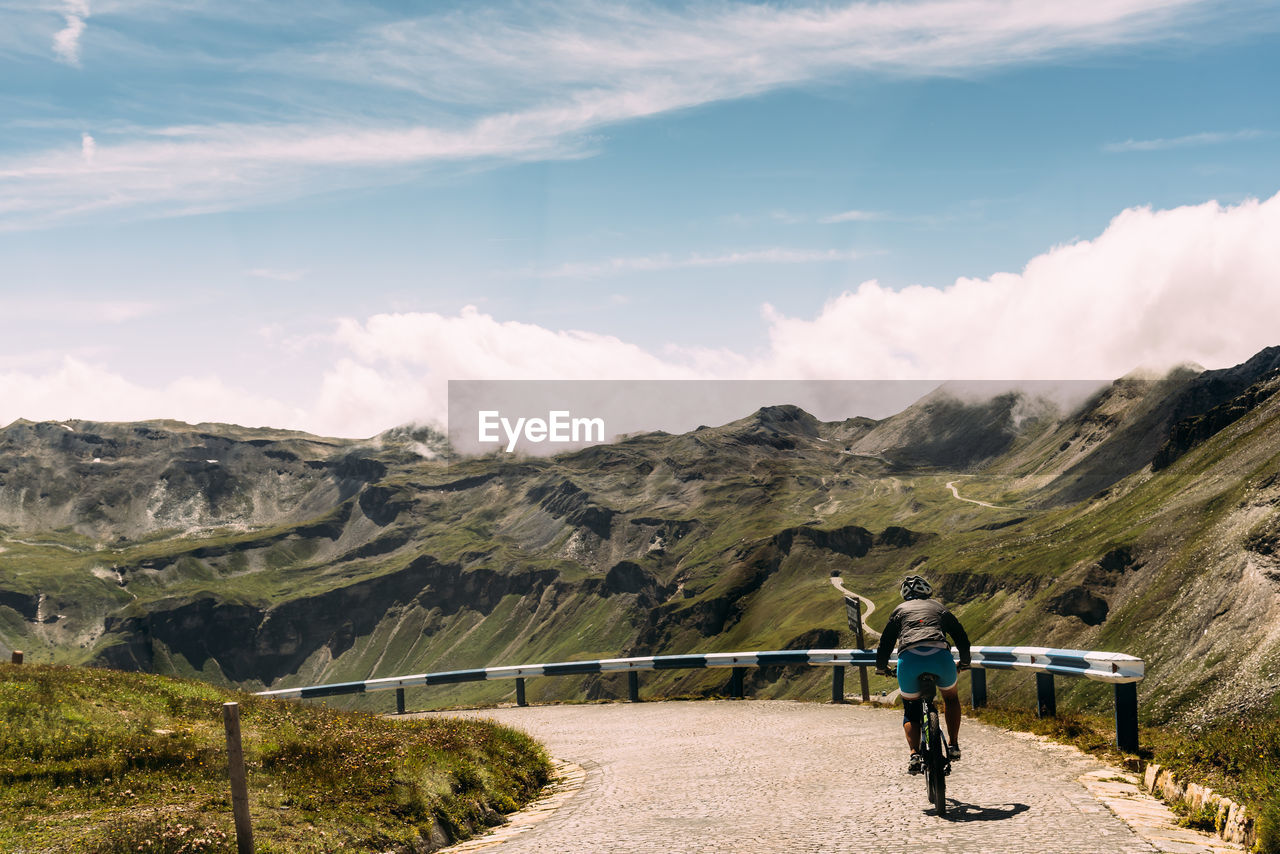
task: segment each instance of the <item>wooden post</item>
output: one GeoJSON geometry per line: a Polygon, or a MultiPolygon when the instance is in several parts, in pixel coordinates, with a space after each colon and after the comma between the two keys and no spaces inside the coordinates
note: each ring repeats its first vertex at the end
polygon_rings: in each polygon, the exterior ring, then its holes
{"type": "Polygon", "coordinates": [[[743,681],[746,668],[740,667],[733,667],[730,683],[730,697],[737,699],[742,699],[744,695],[743,681]]]}
{"type": "Polygon", "coordinates": [[[975,667],[970,670],[971,676],[971,701],[974,709],[985,708],[987,704],[987,675],[985,669],[975,667]]]}
{"type": "Polygon", "coordinates": [[[405,699],[405,690],[402,686],[396,689],[396,712],[398,715],[402,715],[406,713],[405,699]]]}
{"type": "Polygon", "coordinates": [[[628,680],[628,700],[631,702],[640,702],[639,692],[638,671],[631,670],[627,672],[628,680]]]}
{"type": "Polygon", "coordinates": [[[1056,717],[1056,698],[1053,673],[1036,673],[1038,709],[1038,718],[1056,717]]]}
{"type": "Polygon", "coordinates": [[[238,854],[253,854],[254,848],[248,801],[247,781],[242,747],[238,703],[230,702],[223,705],[223,714],[226,737],[233,810],[237,841],[238,854]]]}
{"type": "Polygon", "coordinates": [[[15,665],[21,665],[23,662],[24,653],[20,650],[13,650],[11,656],[11,663],[15,665]]]}
{"type": "Polygon", "coordinates": [[[524,678],[520,677],[516,677],[516,702],[517,706],[523,707],[528,705],[526,699],[524,678]]]}
{"type": "Polygon", "coordinates": [[[1114,684],[1117,745],[1121,750],[1131,753],[1137,753],[1139,748],[1136,683],[1130,682],[1114,684]]]}
{"type": "Polygon", "coordinates": [[[839,704],[845,702],[844,697],[845,665],[838,665],[833,666],[832,691],[832,702],[839,704]]]}

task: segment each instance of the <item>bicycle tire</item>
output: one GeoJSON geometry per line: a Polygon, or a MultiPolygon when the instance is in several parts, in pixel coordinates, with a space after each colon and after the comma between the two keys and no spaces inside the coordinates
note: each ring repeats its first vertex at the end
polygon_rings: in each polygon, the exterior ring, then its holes
{"type": "Polygon", "coordinates": [[[927,725],[928,744],[925,758],[927,783],[929,796],[938,816],[944,816],[947,808],[946,799],[946,762],[938,714],[936,709],[931,703],[928,708],[927,725]]]}

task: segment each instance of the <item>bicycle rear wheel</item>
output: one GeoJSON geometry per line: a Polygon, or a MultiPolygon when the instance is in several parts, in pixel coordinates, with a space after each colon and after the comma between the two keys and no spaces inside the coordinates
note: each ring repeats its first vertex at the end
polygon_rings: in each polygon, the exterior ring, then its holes
{"type": "Polygon", "coordinates": [[[925,757],[926,776],[929,798],[939,816],[945,815],[947,807],[946,800],[946,761],[937,709],[930,704],[927,717],[927,732],[928,740],[925,757]]]}

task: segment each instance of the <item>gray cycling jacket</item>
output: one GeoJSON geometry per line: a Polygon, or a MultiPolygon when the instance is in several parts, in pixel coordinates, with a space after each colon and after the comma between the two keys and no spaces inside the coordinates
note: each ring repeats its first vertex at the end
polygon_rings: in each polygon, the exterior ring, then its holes
{"type": "Polygon", "coordinates": [[[881,637],[877,651],[877,668],[886,668],[896,642],[899,652],[923,644],[946,644],[948,634],[954,641],[959,654],[960,664],[966,665],[970,664],[970,641],[961,623],[940,603],[931,599],[911,599],[903,602],[895,608],[881,637]]]}

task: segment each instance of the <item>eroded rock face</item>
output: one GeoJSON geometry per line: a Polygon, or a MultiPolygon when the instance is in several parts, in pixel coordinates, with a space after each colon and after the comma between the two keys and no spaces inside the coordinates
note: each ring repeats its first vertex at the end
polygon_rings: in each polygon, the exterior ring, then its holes
{"type": "Polygon", "coordinates": [[[388,612],[414,604],[447,616],[466,608],[487,615],[506,595],[536,596],[557,578],[551,570],[528,570],[502,574],[489,570],[470,570],[420,557],[402,570],[268,608],[220,600],[213,596],[156,604],[146,615],[107,619],[107,642],[98,657],[98,664],[123,669],[155,670],[156,641],[200,671],[212,658],[226,677],[235,682],[259,681],[267,685],[298,670],[304,661],[324,647],[334,659],[350,649],[357,638],[370,634],[388,612]]]}
{"type": "Polygon", "coordinates": [[[1107,601],[1081,586],[1076,586],[1051,599],[1046,606],[1050,612],[1064,616],[1080,618],[1086,625],[1094,626],[1100,624],[1107,619],[1109,608],[1107,601]]]}

